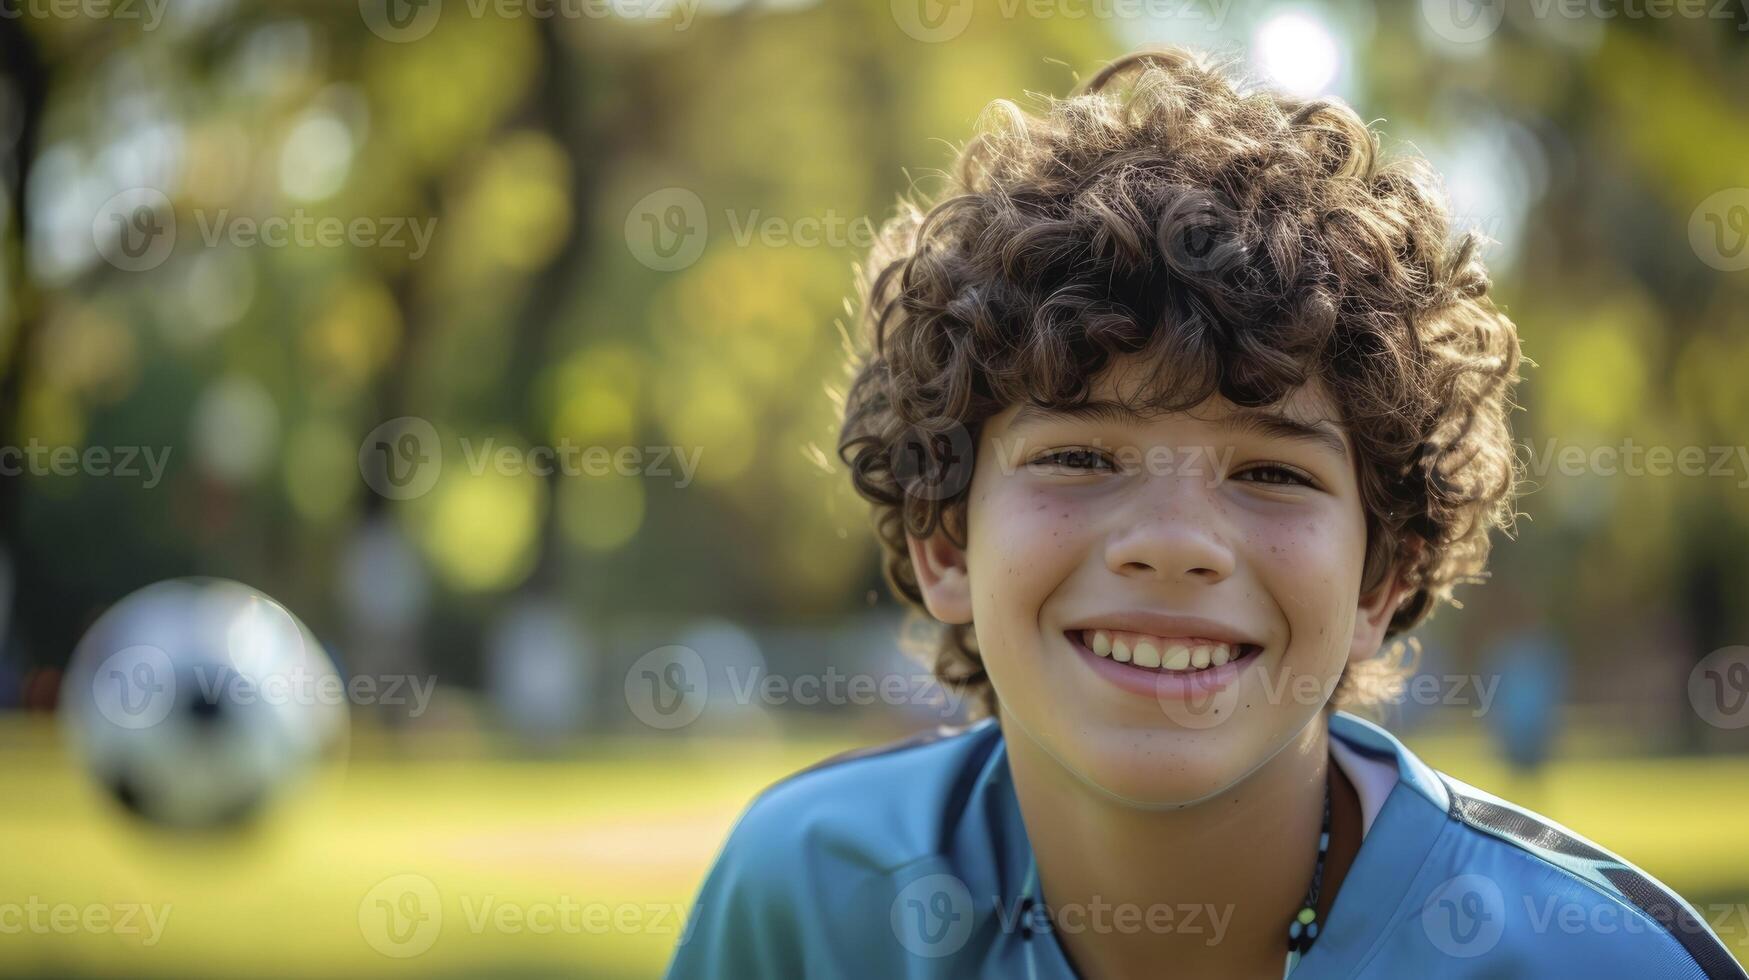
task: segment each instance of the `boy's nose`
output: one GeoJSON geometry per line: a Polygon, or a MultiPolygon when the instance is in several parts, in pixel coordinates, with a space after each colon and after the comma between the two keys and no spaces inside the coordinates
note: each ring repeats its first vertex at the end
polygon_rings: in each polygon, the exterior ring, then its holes
{"type": "Polygon", "coordinates": [[[1117,574],[1165,579],[1195,579],[1210,583],[1225,579],[1234,571],[1235,555],[1227,540],[1223,518],[1209,496],[1209,491],[1191,477],[1154,481],[1146,500],[1140,500],[1132,518],[1125,516],[1106,540],[1106,560],[1109,568],[1117,574]]]}

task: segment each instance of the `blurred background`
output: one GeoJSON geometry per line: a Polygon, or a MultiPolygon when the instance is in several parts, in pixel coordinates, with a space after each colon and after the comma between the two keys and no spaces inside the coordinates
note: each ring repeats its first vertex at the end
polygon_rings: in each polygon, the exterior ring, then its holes
{"type": "Polygon", "coordinates": [[[736,814],[769,781],[832,753],[957,719],[959,710],[901,650],[903,622],[881,581],[866,517],[833,453],[853,263],[907,185],[929,187],[990,99],[1067,91],[1108,59],[1146,42],[1186,42],[1237,56],[1273,85],[1348,99],[1400,149],[1431,157],[1464,224],[1486,232],[1497,289],[1531,359],[1515,424],[1529,478],[1516,540],[1497,539],[1493,586],[1468,588],[1421,631],[1422,671],[1382,719],[1434,765],[1537,809],[1621,853],[1682,893],[1743,960],[1749,953],[1749,646],[1749,447],[1749,11],[1731,2],[1233,3],[1228,0],[336,0],[4,0],[0,19],[0,973],[19,975],[657,975],[669,957],[700,879],[736,814]],[[133,818],[83,765],[56,713],[74,649],[105,609],[146,584],[191,574],[236,579],[275,599],[309,627],[347,682],[350,742],[339,780],[270,809],[243,831],[172,833],[133,818]]]}

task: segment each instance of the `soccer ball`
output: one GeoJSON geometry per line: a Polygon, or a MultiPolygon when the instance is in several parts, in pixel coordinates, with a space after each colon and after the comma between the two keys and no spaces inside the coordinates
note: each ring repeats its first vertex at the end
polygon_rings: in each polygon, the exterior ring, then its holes
{"type": "Polygon", "coordinates": [[[345,741],[348,720],[343,687],[332,662],[307,628],[281,604],[247,585],[222,579],[190,578],[158,582],[122,598],[91,626],[75,651],[63,681],[61,707],[65,733],[95,779],[129,812],[153,823],[186,828],[239,824],[297,785],[321,759],[338,754],[345,741]]]}

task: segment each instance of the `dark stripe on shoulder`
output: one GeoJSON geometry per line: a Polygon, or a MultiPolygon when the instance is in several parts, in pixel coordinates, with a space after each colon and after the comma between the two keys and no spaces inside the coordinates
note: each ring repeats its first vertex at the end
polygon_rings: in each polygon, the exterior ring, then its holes
{"type": "Polygon", "coordinates": [[[1719,940],[1689,913],[1681,899],[1636,869],[1624,866],[1621,859],[1525,813],[1467,795],[1442,773],[1438,774],[1451,796],[1451,815],[1466,824],[1526,846],[1593,862],[1602,876],[1617,889],[1624,898],[1665,928],[1685,949],[1710,980],[1746,980],[1749,976],[1719,940]]]}
{"type": "Polygon", "coordinates": [[[1613,862],[1614,856],[1573,837],[1550,825],[1518,811],[1487,801],[1465,795],[1441,774],[1451,796],[1451,811],[1453,816],[1469,824],[1539,849],[1598,862],[1613,862]]]}

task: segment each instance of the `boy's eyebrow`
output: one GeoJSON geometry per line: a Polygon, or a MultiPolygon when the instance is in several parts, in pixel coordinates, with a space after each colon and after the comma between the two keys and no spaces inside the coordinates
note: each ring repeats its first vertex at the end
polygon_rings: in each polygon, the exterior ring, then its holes
{"type": "Polygon", "coordinates": [[[1044,406],[1029,402],[1022,405],[1009,423],[1008,429],[1012,430],[1031,423],[1063,420],[1118,423],[1117,424],[1144,422],[1143,416],[1121,403],[1105,400],[1092,400],[1078,404],[1057,408],[1044,406]]]}
{"type": "MultiPolygon", "coordinates": [[[[1348,458],[1348,449],[1341,431],[1327,420],[1303,421],[1280,413],[1258,408],[1239,408],[1212,422],[1219,429],[1312,444],[1324,448],[1345,462],[1348,458]]],[[[1145,417],[1122,403],[1105,400],[1093,400],[1073,406],[1052,408],[1030,403],[1022,404],[1007,427],[1012,430],[1030,423],[1054,420],[1070,420],[1120,423],[1137,423],[1146,421],[1145,417]]]]}
{"type": "Polygon", "coordinates": [[[1328,420],[1304,421],[1284,415],[1259,409],[1238,409],[1215,423],[1219,428],[1308,443],[1321,446],[1343,461],[1348,461],[1348,452],[1346,442],[1340,430],[1328,420]]]}

